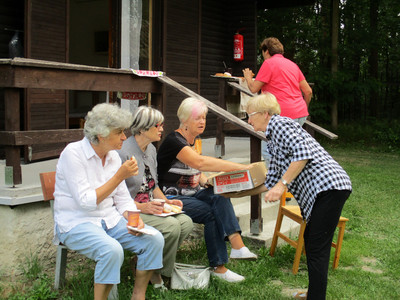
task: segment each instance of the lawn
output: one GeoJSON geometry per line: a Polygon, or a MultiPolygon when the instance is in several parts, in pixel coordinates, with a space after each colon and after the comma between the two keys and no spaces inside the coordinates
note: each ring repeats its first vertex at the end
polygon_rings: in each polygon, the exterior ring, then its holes
{"type": "MultiPolygon", "coordinates": [[[[353,185],[353,192],[345,205],[342,215],[350,219],[346,228],[339,266],[335,271],[330,268],[327,295],[327,299],[400,299],[400,220],[400,214],[397,205],[400,198],[400,153],[383,153],[366,149],[342,148],[326,144],[325,147],[350,175],[353,185]]],[[[306,290],[308,281],[304,256],[302,258],[298,275],[292,275],[291,270],[295,249],[287,245],[278,247],[274,257],[269,256],[269,249],[246,241],[250,248],[258,253],[259,259],[253,262],[230,262],[227,267],[245,276],[247,280],[238,284],[231,284],[212,279],[209,287],[205,290],[171,291],[163,293],[156,291],[150,286],[147,293],[147,299],[283,299],[289,299],[292,292],[299,290],[306,290]]],[[[25,267],[25,277],[11,287],[0,286],[0,295],[7,291],[13,290],[7,299],[93,299],[93,263],[78,256],[81,261],[69,265],[69,273],[67,285],[58,293],[51,289],[54,270],[40,270],[40,262],[29,262],[25,267]]],[[[178,261],[199,264],[207,264],[206,249],[203,241],[187,243],[178,253],[178,261]]],[[[128,254],[122,272],[122,282],[119,286],[120,299],[130,299],[134,279],[130,271],[129,256],[128,254]]]]}

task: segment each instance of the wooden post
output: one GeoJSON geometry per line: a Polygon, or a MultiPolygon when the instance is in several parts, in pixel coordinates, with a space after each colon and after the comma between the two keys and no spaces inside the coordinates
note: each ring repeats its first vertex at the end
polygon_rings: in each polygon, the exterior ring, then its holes
{"type": "MultiPolygon", "coordinates": [[[[217,117],[216,137],[215,154],[216,157],[221,157],[225,155],[225,145],[224,140],[225,136],[224,129],[224,119],[217,117]]],[[[218,106],[226,110],[226,91],[227,87],[225,79],[219,79],[219,91],[218,106]]]]}
{"type": "MultiPolygon", "coordinates": [[[[263,231],[263,223],[262,212],[261,207],[262,207],[261,203],[262,199],[261,198],[261,194],[251,196],[250,220],[250,233],[258,235],[263,231]]],[[[250,160],[253,164],[253,162],[257,162],[261,160],[261,140],[251,134],[250,139],[250,160]]]]}
{"type": "MultiPolygon", "coordinates": [[[[13,88],[5,88],[4,92],[5,108],[5,131],[20,131],[20,96],[19,89],[13,88]]],[[[13,168],[12,175],[13,173],[13,183],[14,185],[22,183],[21,163],[20,150],[20,146],[14,146],[6,145],[5,148],[6,166],[9,166],[13,168]]]]}

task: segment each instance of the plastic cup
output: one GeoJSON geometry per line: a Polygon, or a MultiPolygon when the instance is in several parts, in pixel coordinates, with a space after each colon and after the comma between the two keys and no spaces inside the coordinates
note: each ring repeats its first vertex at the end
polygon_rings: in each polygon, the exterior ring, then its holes
{"type": "Polygon", "coordinates": [[[138,227],[139,222],[140,210],[135,210],[137,211],[128,211],[128,226],[137,227],[138,227]]]}

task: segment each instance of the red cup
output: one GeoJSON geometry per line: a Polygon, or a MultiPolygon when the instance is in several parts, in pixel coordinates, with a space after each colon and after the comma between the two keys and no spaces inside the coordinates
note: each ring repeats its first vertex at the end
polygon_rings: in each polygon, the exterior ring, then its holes
{"type": "Polygon", "coordinates": [[[137,227],[138,227],[139,222],[140,210],[135,210],[137,211],[128,211],[128,226],[137,227]]]}

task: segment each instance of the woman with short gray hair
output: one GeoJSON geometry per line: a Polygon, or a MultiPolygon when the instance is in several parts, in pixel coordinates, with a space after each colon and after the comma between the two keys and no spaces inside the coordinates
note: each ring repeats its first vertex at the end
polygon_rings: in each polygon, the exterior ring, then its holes
{"type": "Polygon", "coordinates": [[[115,150],[120,149],[126,138],[123,130],[129,126],[132,120],[131,114],[115,105],[103,103],[95,106],[87,115],[84,129],[85,137],[80,141],[68,144],[61,154],[57,165],[56,174],[54,213],[55,227],[55,241],[61,242],[70,249],[82,254],[96,262],[94,278],[94,299],[106,299],[113,285],[120,283],[120,268],[124,260],[124,249],[137,254],[138,260],[132,299],[144,299],[148,283],[154,270],[162,268],[162,251],[164,243],[163,237],[158,231],[139,220],[138,229],[147,228],[153,230],[154,235],[142,235],[127,229],[128,212],[137,209],[130,196],[124,180],[139,173],[136,160],[128,160],[121,165],[121,161],[115,150]]]}
{"type": "Polygon", "coordinates": [[[97,145],[99,142],[98,136],[105,137],[109,136],[112,131],[116,129],[123,129],[127,128],[131,125],[132,121],[132,114],[128,111],[121,109],[119,106],[105,103],[102,103],[95,106],[92,110],[88,112],[86,118],[85,116],[84,133],[85,137],[93,144],[97,145]]]}

